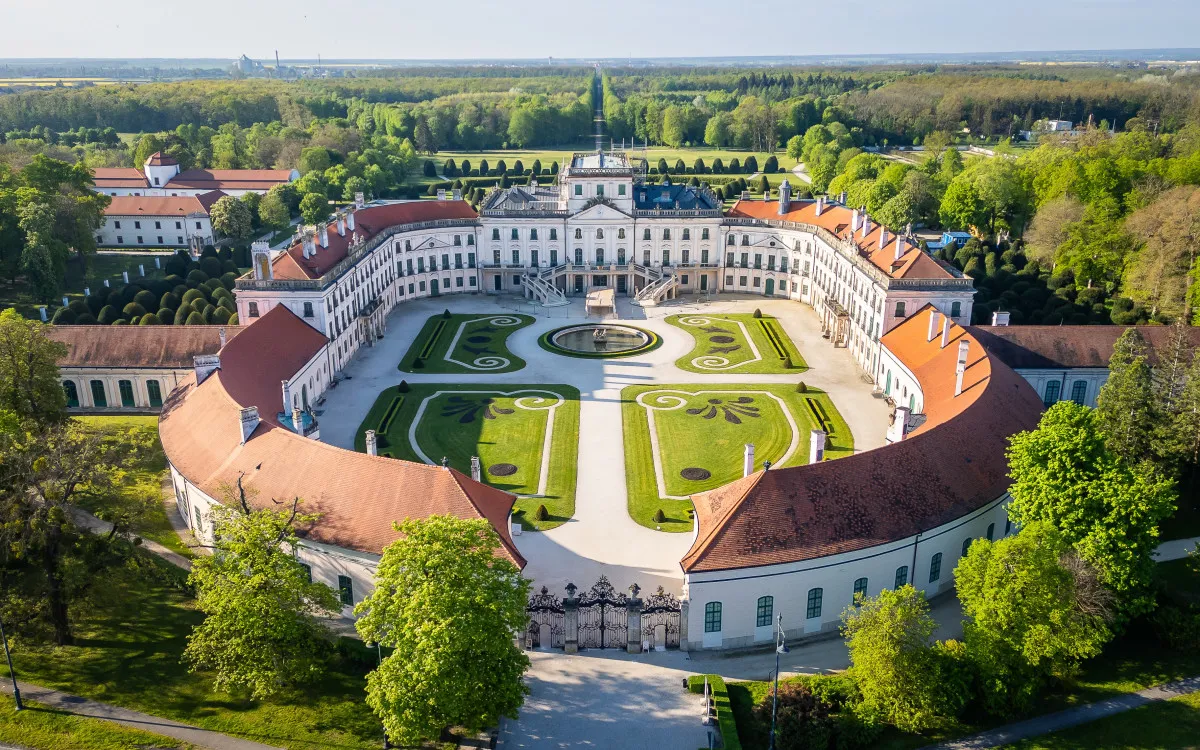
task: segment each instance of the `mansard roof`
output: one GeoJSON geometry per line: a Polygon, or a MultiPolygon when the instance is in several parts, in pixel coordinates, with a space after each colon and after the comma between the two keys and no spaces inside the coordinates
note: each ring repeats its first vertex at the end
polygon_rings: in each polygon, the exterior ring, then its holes
{"type": "Polygon", "coordinates": [[[712,194],[698,187],[685,184],[642,184],[633,186],[633,196],[635,208],[641,210],[706,210],[719,209],[721,205],[712,194]]]}

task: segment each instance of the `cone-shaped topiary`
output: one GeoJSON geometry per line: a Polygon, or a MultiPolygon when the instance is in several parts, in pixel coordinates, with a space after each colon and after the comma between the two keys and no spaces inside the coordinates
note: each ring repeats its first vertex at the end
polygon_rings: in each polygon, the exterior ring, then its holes
{"type": "Polygon", "coordinates": [[[413,360],[412,367],[414,369],[423,369],[424,363],[421,358],[416,358],[413,360]]]}
{"type": "Polygon", "coordinates": [[[762,317],[762,313],[760,309],[756,308],[753,313],[753,318],[757,319],[762,317]]]}
{"type": "Polygon", "coordinates": [[[407,393],[410,391],[410,387],[406,380],[402,380],[400,384],[398,385],[397,390],[400,393],[407,393]]]}
{"type": "Polygon", "coordinates": [[[443,319],[450,319],[452,316],[449,310],[445,309],[442,315],[443,319]]]}
{"type": "Polygon", "coordinates": [[[664,511],[661,509],[657,509],[655,513],[653,519],[657,523],[662,523],[666,521],[666,517],[664,511]]]}
{"type": "Polygon", "coordinates": [[[806,393],[808,389],[806,384],[804,381],[800,381],[797,385],[796,390],[797,393],[806,393]]]}
{"type": "Polygon", "coordinates": [[[547,509],[544,504],[540,504],[536,510],[534,516],[535,520],[540,521],[545,521],[549,519],[549,514],[547,509]]]}

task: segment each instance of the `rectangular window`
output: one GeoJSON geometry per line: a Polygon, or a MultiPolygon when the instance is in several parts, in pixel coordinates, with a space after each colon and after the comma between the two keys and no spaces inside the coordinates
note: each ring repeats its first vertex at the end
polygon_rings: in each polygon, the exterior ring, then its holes
{"type": "Polygon", "coordinates": [[[457,270],[462,268],[462,253],[454,253],[454,266],[457,270]]]}
{"type": "Polygon", "coordinates": [[[162,401],[160,383],[156,380],[147,380],[147,389],[150,406],[157,408],[162,406],[162,401]]]}
{"type": "Polygon", "coordinates": [[[500,232],[499,228],[492,228],[492,240],[500,240],[500,232]]]}
{"type": "Polygon", "coordinates": [[[196,230],[200,230],[201,228],[201,223],[202,222],[199,221],[195,222],[195,226],[196,230]]]}
{"type": "Polygon", "coordinates": [[[519,250],[514,249],[512,252],[512,265],[520,265],[520,254],[519,250]]]}
{"type": "Polygon", "coordinates": [[[458,287],[462,287],[463,285],[463,278],[460,276],[455,279],[456,283],[455,286],[458,287]]]}
{"type": "Polygon", "coordinates": [[[453,246],[461,246],[461,235],[453,235],[453,246]]]}
{"type": "Polygon", "coordinates": [[[575,196],[583,196],[583,189],[582,184],[576,184],[574,187],[574,192],[575,196]]]}
{"type": "Polygon", "coordinates": [[[140,229],[141,225],[140,221],[135,221],[134,226],[135,229],[140,229]]]}
{"type": "Polygon", "coordinates": [[[734,282],[734,277],[731,275],[725,275],[725,286],[732,286],[734,282]]]}
{"type": "Polygon", "coordinates": [[[140,236],[137,236],[137,243],[140,244],[144,244],[144,241],[143,236],[138,235],[140,236]]]}
{"type": "Polygon", "coordinates": [[[895,588],[900,588],[908,583],[908,566],[901,566],[896,570],[895,581],[895,588]]]}
{"type": "Polygon", "coordinates": [[[181,245],[185,242],[182,236],[177,236],[177,244],[181,245]]]}
{"type": "Polygon", "coordinates": [[[604,185],[599,183],[596,187],[596,196],[604,196],[604,185]]]}
{"type": "Polygon", "coordinates": [[[1048,382],[1045,390],[1044,405],[1047,407],[1051,406],[1059,401],[1061,384],[1058,380],[1048,382]]]}
{"type": "Polygon", "coordinates": [[[681,240],[690,240],[690,230],[685,227],[682,231],[681,240]]]}
{"type": "Polygon", "coordinates": [[[511,229],[510,238],[512,240],[519,240],[519,229],[515,227],[511,229]]]}
{"type": "Polygon", "coordinates": [[[476,257],[474,252],[469,252],[467,255],[468,268],[472,268],[472,269],[476,267],[476,257]]]}
{"type": "Polygon", "coordinates": [[[722,632],[722,602],[710,602],[705,604],[704,625],[704,633],[722,632]]]}
{"type": "Polygon", "coordinates": [[[107,403],[106,394],[103,381],[99,380],[93,380],[89,382],[92,396],[93,405],[100,408],[107,407],[107,403]]]}
{"type": "Polygon", "coordinates": [[[182,222],[175,222],[175,228],[178,230],[182,229],[182,222]]]}
{"type": "Polygon", "coordinates": [[[928,582],[932,583],[940,579],[940,571],[942,559],[942,553],[938,552],[931,557],[929,577],[928,582]]]}
{"type": "Polygon", "coordinates": [[[131,408],[135,406],[132,384],[130,380],[119,380],[118,383],[122,406],[126,408],[131,408]]]}
{"type": "Polygon", "coordinates": [[[643,234],[643,239],[646,240],[651,240],[651,231],[649,228],[645,228],[643,234]]]}
{"type": "Polygon", "coordinates": [[[159,221],[155,221],[155,228],[156,230],[161,229],[161,222],[159,221]]]}
{"type": "Polygon", "coordinates": [[[120,221],[114,221],[114,226],[116,229],[120,229],[121,225],[120,221]]]}
{"type": "Polygon", "coordinates": [[[442,254],[441,258],[442,268],[444,270],[448,269],[450,265],[449,260],[449,254],[442,254]]]}
{"type": "Polygon", "coordinates": [[[743,275],[739,277],[739,286],[745,287],[747,284],[747,279],[748,277],[743,275]]]}
{"type": "Polygon", "coordinates": [[[761,284],[761,279],[757,276],[753,278],[753,287],[755,288],[759,288],[761,284]]]}
{"type": "Polygon", "coordinates": [[[618,196],[622,197],[626,195],[626,184],[622,183],[618,185],[618,196]]]}
{"type": "Polygon", "coordinates": [[[807,597],[806,619],[820,618],[822,609],[823,588],[814,588],[809,590],[807,597]]]}
{"type": "Polygon", "coordinates": [[[773,596],[764,596],[759,598],[757,602],[756,625],[758,627],[771,626],[773,617],[773,596]]]}
{"type": "Polygon", "coordinates": [[[538,239],[537,228],[530,228],[530,239],[535,241],[538,239]]]}
{"type": "Polygon", "coordinates": [[[425,292],[426,290],[426,282],[424,281],[419,281],[419,291],[421,292],[425,292]]]}
{"type": "Polygon", "coordinates": [[[1085,405],[1086,393],[1087,385],[1086,381],[1081,380],[1077,380],[1073,382],[1071,400],[1080,405],[1085,405]]]}
{"type": "Polygon", "coordinates": [[[670,250],[663,250],[662,257],[662,265],[670,265],[670,250]]]}
{"type": "Polygon", "coordinates": [[[702,228],[701,236],[701,240],[710,240],[709,233],[709,228],[702,228]]]}
{"type": "Polygon", "coordinates": [[[670,240],[671,238],[670,229],[668,228],[664,228],[663,233],[663,240],[670,240]]]}
{"type": "Polygon", "coordinates": [[[552,242],[553,241],[557,240],[557,232],[556,228],[551,228],[549,238],[552,242]]]}
{"type": "Polygon", "coordinates": [[[354,603],[353,590],[353,586],[351,578],[343,575],[338,575],[338,586],[340,601],[345,606],[352,606],[354,603]]]}

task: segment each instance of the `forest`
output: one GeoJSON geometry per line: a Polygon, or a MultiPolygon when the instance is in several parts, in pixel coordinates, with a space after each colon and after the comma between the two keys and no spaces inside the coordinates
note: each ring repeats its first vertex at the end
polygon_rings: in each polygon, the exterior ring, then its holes
{"type": "MultiPolygon", "coordinates": [[[[35,156],[85,167],[138,165],[160,150],[189,168],[298,168],[303,175],[285,201],[273,199],[251,216],[263,230],[287,226],[283,202],[294,216],[307,196],[311,216],[319,200],[347,200],[360,191],[371,197],[418,197],[452,185],[477,202],[488,188],[553,174],[555,165],[494,158],[462,159],[462,152],[587,146],[595,105],[603,106],[608,137],[672,149],[705,148],[709,157],[649,164],[650,179],[690,180],[730,199],[744,191],[770,193],[784,155],[803,165],[807,186],[794,179],[797,194],[828,192],[869,213],[894,230],[966,230],[976,237],[963,248],[935,249],[938,257],[977,279],[979,321],[998,308],[1012,311],[1016,322],[1168,322],[1181,315],[1194,319],[1200,273],[1192,248],[1200,229],[1200,77],[1192,69],[1094,66],[947,65],[844,68],[607,68],[598,75],[589,67],[442,67],[372,72],[371,77],[315,80],[204,80],[0,93],[0,188],[0,236],[12,246],[1,253],[9,277],[18,272],[31,235],[48,247],[87,253],[86,224],[97,209],[67,210],[62,195],[82,195],[78,174],[42,164],[26,177],[35,156]],[[49,195],[64,174],[56,211],[71,218],[31,234],[30,183],[49,195]],[[1048,119],[1065,119],[1076,125],[1070,133],[1023,144],[1017,137],[1048,119]],[[712,158],[712,150],[731,151],[728,159],[712,158]]],[[[54,298],[47,264],[43,251],[37,285],[54,298]]]]}

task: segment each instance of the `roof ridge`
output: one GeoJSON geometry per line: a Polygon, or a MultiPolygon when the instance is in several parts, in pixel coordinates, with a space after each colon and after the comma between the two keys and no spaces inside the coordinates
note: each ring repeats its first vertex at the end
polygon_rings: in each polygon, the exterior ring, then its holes
{"type": "MultiPolygon", "coordinates": [[[[703,537],[698,536],[681,561],[681,568],[690,560],[696,562],[703,558],[725,528],[728,521],[732,519],[735,511],[741,508],[750,492],[759,485],[768,471],[764,469],[749,475],[754,480],[746,483],[745,488],[739,494],[720,515],[714,516],[711,531],[703,537]]],[[[722,488],[718,487],[700,494],[705,495],[722,488]]]]}

